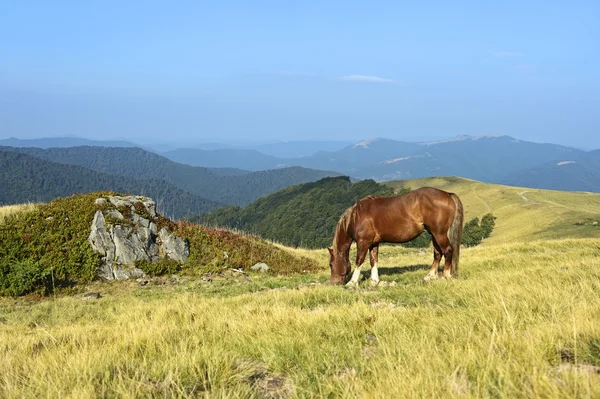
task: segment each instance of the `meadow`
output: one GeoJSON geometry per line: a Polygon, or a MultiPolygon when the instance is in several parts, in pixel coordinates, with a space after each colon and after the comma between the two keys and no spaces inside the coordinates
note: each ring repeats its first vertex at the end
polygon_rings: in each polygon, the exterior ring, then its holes
{"type": "Polygon", "coordinates": [[[0,298],[0,397],[237,397],[241,398],[334,397],[452,397],[461,398],[490,397],[600,397],[600,241],[597,237],[600,228],[590,223],[575,225],[580,220],[597,220],[600,212],[594,207],[600,196],[583,193],[562,193],[488,185],[461,180],[439,180],[461,196],[469,218],[491,211],[498,217],[495,230],[480,246],[461,250],[460,277],[450,280],[422,281],[432,259],[431,251],[386,245],[380,249],[380,286],[372,287],[364,280],[357,290],[328,285],[327,250],[284,249],[315,260],[324,267],[321,272],[285,276],[227,271],[201,278],[183,275],[151,278],[142,287],[136,281],[91,283],[75,294],[47,297],[0,298]],[[100,292],[101,298],[85,300],[84,293],[100,292]]]}

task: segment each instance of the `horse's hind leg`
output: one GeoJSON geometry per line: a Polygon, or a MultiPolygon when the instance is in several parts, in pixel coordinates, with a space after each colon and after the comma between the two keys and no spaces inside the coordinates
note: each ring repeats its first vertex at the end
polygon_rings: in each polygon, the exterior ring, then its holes
{"type": "Polygon", "coordinates": [[[377,244],[370,248],[370,253],[371,275],[371,285],[375,286],[379,284],[378,265],[378,251],[379,245],[377,244]]]}
{"type": "Polygon", "coordinates": [[[350,286],[357,286],[360,275],[361,269],[366,257],[369,246],[357,242],[357,248],[356,267],[354,271],[351,280],[345,285],[350,286]]]}
{"type": "Polygon", "coordinates": [[[442,256],[442,254],[439,248],[435,239],[432,239],[433,244],[434,258],[434,259],[429,272],[425,277],[424,280],[427,281],[438,278],[438,270],[439,266],[442,256]]]}
{"type": "Polygon", "coordinates": [[[432,234],[438,245],[440,252],[443,254],[445,263],[444,264],[443,276],[446,278],[451,278],[452,260],[453,253],[453,249],[447,236],[445,233],[439,234],[440,233],[432,234]]]}

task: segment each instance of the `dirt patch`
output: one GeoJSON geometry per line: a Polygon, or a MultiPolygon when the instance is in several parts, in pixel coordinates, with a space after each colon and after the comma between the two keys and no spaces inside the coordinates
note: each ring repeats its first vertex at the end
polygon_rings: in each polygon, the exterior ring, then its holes
{"type": "Polygon", "coordinates": [[[282,375],[270,372],[265,364],[246,360],[238,363],[237,367],[244,376],[244,380],[252,386],[259,398],[270,399],[286,399],[294,395],[295,390],[290,380],[282,375]]]}

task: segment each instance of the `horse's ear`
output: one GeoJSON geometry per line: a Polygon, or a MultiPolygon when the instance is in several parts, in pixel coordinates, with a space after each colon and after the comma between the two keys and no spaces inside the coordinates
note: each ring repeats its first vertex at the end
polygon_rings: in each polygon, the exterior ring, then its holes
{"type": "Polygon", "coordinates": [[[333,256],[334,253],[332,248],[329,247],[327,248],[331,256],[333,256]]]}

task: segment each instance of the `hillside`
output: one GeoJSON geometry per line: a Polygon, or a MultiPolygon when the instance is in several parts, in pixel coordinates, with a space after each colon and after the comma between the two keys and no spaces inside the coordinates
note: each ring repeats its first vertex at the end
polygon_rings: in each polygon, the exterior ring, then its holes
{"type": "Polygon", "coordinates": [[[0,147],[3,151],[15,151],[58,163],[82,166],[103,173],[147,179],[162,179],[184,190],[216,202],[237,205],[244,205],[259,197],[266,195],[291,185],[314,181],[327,176],[339,175],[339,173],[295,167],[256,172],[252,173],[230,168],[214,169],[195,167],[174,162],[166,158],[139,148],[110,148],[85,146],[87,147],[55,148],[48,149],[0,147]]]}
{"type": "Polygon", "coordinates": [[[111,190],[140,195],[146,195],[155,198],[160,211],[175,218],[179,218],[211,210],[222,205],[185,191],[174,185],[158,179],[137,179],[132,177],[112,175],[98,172],[78,166],[54,163],[17,152],[0,150],[0,204],[14,204],[28,202],[46,202],[58,197],[64,197],[76,193],[85,193],[102,190],[111,190]]]}
{"type": "Polygon", "coordinates": [[[493,244],[573,237],[593,237],[600,238],[600,226],[592,224],[596,221],[600,225],[600,194],[554,191],[506,186],[453,177],[439,177],[386,182],[385,184],[395,189],[431,186],[457,193],[463,202],[465,213],[465,220],[491,212],[497,217],[493,233],[484,241],[485,245],[493,244]]]}
{"type": "Polygon", "coordinates": [[[206,215],[201,215],[191,219],[205,224],[238,229],[289,245],[311,248],[322,248],[330,244],[335,226],[343,212],[356,201],[368,195],[391,195],[392,190],[371,180],[365,180],[352,184],[348,177],[336,177],[334,178],[325,178],[316,182],[289,187],[259,199],[245,207],[227,207],[216,210],[206,215]]]}
{"type": "MultiPolygon", "coordinates": [[[[106,219],[108,223],[120,225],[115,231],[125,231],[123,226],[127,226],[142,218],[147,218],[145,228],[150,220],[155,223],[154,233],[149,229],[145,241],[156,236],[163,229],[186,241],[189,246],[189,254],[178,269],[166,268],[170,272],[178,271],[189,276],[198,276],[208,272],[221,272],[225,269],[247,270],[257,262],[265,262],[270,266],[269,273],[277,275],[315,271],[318,267],[313,261],[293,255],[257,238],[180,222],[173,222],[160,215],[150,215],[146,209],[120,207],[109,203],[104,199],[117,193],[103,191],[86,194],[78,194],[65,198],[58,198],[48,203],[4,211],[0,209],[0,295],[20,295],[32,292],[49,293],[56,287],[65,288],[94,281],[100,276],[101,255],[94,251],[88,240],[96,213],[101,210],[119,214],[121,218],[106,219]]],[[[119,245],[135,244],[134,239],[123,238],[119,245]]],[[[134,229],[142,229],[141,225],[135,225],[134,229]]],[[[24,158],[23,154],[13,154],[24,158]]],[[[161,270],[156,267],[148,270],[161,270]]]]}
{"type": "MultiPolygon", "coordinates": [[[[329,277],[327,251],[279,247],[274,256],[288,257],[293,268],[282,274],[215,273],[199,278],[205,270],[216,270],[229,260],[222,254],[223,246],[241,239],[248,244],[228,246],[227,253],[257,254],[274,246],[233,234],[177,223],[178,231],[197,232],[188,236],[199,254],[208,256],[209,269],[192,266],[174,276],[150,277],[145,285],[132,281],[81,284],[47,299],[32,296],[17,298],[0,297],[0,380],[0,396],[13,397],[205,397],[342,397],[346,398],[483,397],[599,397],[600,391],[600,299],[598,292],[600,262],[597,238],[567,238],[532,241],[531,224],[545,229],[547,217],[558,211],[550,224],[556,235],[589,235],[593,230],[571,230],[569,215],[560,211],[567,204],[575,214],[595,215],[598,195],[527,189],[524,200],[519,189],[454,178],[438,178],[389,183],[398,187],[433,185],[460,193],[469,217],[492,210],[499,216],[494,234],[481,246],[461,250],[461,278],[423,283],[432,253],[399,246],[383,246],[379,252],[381,284],[375,288],[363,282],[356,290],[324,284],[329,277]],[[97,300],[85,300],[84,294],[98,293],[97,300]]],[[[0,220],[0,251],[6,248],[6,233],[23,244],[7,246],[17,252],[35,242],[23,229],[47,223],[62,241],[77,237],[62,229],[86,220],[86,196],[78,196],[25,210],[4,231],[0,220]],[[62,217],[71,207],[70,224],[62,217]],[[59,212],[47,221],[48,211],[59,212]]],[[[54,247],[52,254],[63,260],[62,245],[54,247]]],[[[8,258],[0,252],[0,263],[8,258]]]]}
{"type": "Polygon", "coordinates": [[[548,162],[537,167],[521,171],[508,176],[504,179],[503,184],[526,187],[570,191],[587,191],[600,192],[600,149],[576,156],[563,158],[559,161],[548,162]]]}

